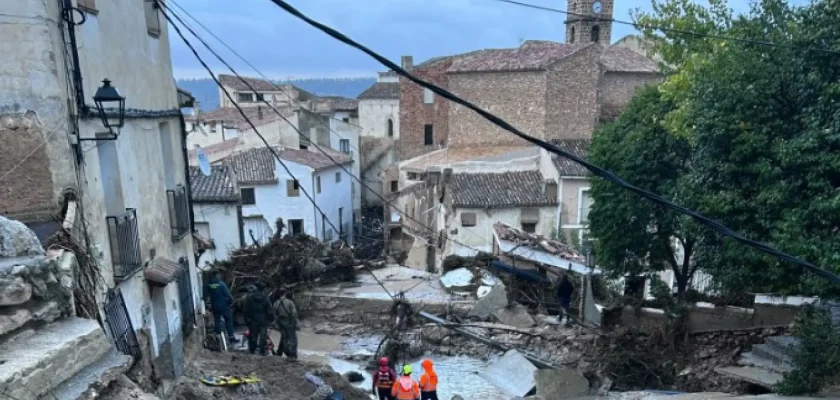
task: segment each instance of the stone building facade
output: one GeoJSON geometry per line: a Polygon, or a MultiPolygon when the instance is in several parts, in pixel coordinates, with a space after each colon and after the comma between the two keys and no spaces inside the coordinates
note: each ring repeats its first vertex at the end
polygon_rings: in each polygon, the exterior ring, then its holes
{"type": "MultiPolygon", "coordinates": [[[[449,112],[451,103],[432,94],[430,104],[427,90],[417,85],[409,82],[401,76],[400,81],[400,140],[398,146],[398,152],[400,160],[406,160],[442,148],[449,141],[449,112]],[[428,126],[430,126],[432,143],[426,144],[428,126]]],[[[429,60],[414,67],[412,56],[403,56],[402,61],[402,67],[410,70],[418,77],[442,87],[448,87],[449,77],[447,71],[451,63],[450,57],[429,60]]]]}

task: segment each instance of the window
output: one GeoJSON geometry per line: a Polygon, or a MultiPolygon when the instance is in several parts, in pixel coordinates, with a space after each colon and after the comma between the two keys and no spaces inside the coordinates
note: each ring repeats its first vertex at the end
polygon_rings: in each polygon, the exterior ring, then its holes
{"type": "Polygon", "coordinates": [[[295,180],[287,180],[287,197],[299,197],[300,193],[299,181],[295,180]]]}
{"type": "Polygon", "coordinates": [[[471,227],[476,225],[476,213],[472,213],[462,212],[461,215],[461,225],[464,227],[471,227]]]}
{"type": "Polygon", "coordinates": [[[159,124],[159,137],[161,144],[161,151],[163,163],[163,170],[165,178],[166,189],[173,189],[176,185],[175,160],[173,154],[173,143],[169,123],[164,122],[159,124]]]}
{"type": "Polygon", "coordinates": [[[537,224],[535,223],[523,223],[521,224],[523,232],[531,233],[535,233],[537,224]]]}
{"type": "Polygon", "coordinates": [[[337,183],[341,182],[341,172],[336,172],[335,175],[335,182],[337,183]]]}
{"type": "Polygon", "coordinates": [[[394,135],[394,124],[392,119],[388,119],[387,122],[387,136],[389,137],[393,137],[394,135]]]}
{"type": "Polygon", "coordinates": [[[418,174],[413,172],[408,172],[407,175],[407,179],[410,180],[417,180],[418,174]]]}
{"type": "Polygon", "coordinates": [[[147,30],[147,34],[157,37],[159,36],[161,32],[159,16],[158,11],[158,6],[156,2],[144,0],[145,11],[145,15],[147,30]]]}
{"type": "Polygon", "coordinates": [[[321,176],[317,176],[316,179],[316,187],[317,193],[321,193],[321,176]]]}
{"type": "Polygon", "coordinates": [[[346,154],[350,154],[350,146],[349,139],[340,139],[339,146],[340,144],[340,151],[346,154]]]}
{"type": "Polygon", "coordinates": [[[299,144],[299,148],[302,150],[308,150],[308,146],[304,144],[299,144]]]}
{"type": "Polygon", "coordinates": [[[265,101],[264,94],[260,93],[256,93],[256,101],[261,102],[265,101]]]}
{"type": "Polygon", "coordinates": [[[395,192],[394,193],[398,191],[398,181],[394,180],[393,179],[390,183],[390,188],[391,192],[395,192]]]}
{"type": "Polygon", "coordinates": [[[424,126],[424,145],[429,146],[434,144],[434,126],[431,124],[427,124],[425,125],[424,126]]]}
{"type": "Polygon", "coordinates": [[[590,196],[590,192],[589,188],[581,188],[578,201],[579,212],[578,213],[578,225],[586,224],[588,220],[588,214],[590,210],[592,201],[590,196]]]}
{"type": "Polygon", "coordinates": [[[289,230],[290,234],[295,235],[299,235],[304,234],[304,226],[303,222],[305,222],[301,219],[291,219],[287,222],[289,222],[289,230]]]}
{"type": "Polygon", "coordinates": [[[78,0],[77,3],[78,7],[82,10],[89,13],[96,14],[97,12],[95,0],[78,0]]]}
{"type": "Polygon", "coordinates": [[[574,44],[575,42],[575,28],[573,25],[570,30],[570,34],[569,43],[574,44]]]}
{"type": "Polygon", "coordinates": [[[212,133],[216,133],[217,131],[216,122],[211,122],[210,125],[210,132],[212,133]]]}
{"type": "Polygon", "coordinates": [[[254,100],[254,94],[252,93],[238,93],[238,101],[241,102],[253,102],[254,100]]]}
{"type": "Polygon", "coordinates": [[[591,42],[594,43],[599,43],[600,37],[600,26],[596,25],[592,27],[591,32],[591,42]]]}
{"type": "Polygon", "coordinates": [[[244,205],[254,205],[255,203],[255,189],[253,188],[242,188],[240,192],[243,206],[244,205]]]}
{"type": "Polygon", "coordinates": [[[342,118],[342,120],[344,123],[348,123],[350,122],[350,118],[349,117],[346,117],[342,118]]]}
{"type": "Polygon", "coordinates": [[[434,102],[434,92],[427,88],[424,88],[424,90],[423,99],[425,104],[433,104],[434,102]]]}

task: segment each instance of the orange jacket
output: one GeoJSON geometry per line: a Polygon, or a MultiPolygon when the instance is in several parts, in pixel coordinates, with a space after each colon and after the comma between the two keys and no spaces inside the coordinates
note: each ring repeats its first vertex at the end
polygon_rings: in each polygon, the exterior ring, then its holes
{"type": "Polygon", "coordinates": [[[438,382],[438,377],[436,373],[433,368],[433,363],[430,359],[426,359],[420,364],[424,370],[424,372],[421,376],[419,383],[420,390],[423,392],[431,392],[437,390],[438,382]]]}
{"type": "Polygon", "coordinates": [[[391,394],[398,400],[415,400],[420,398],[420,392],[418,384],[409,376],[402,376],[394,383],[391,394]]]}

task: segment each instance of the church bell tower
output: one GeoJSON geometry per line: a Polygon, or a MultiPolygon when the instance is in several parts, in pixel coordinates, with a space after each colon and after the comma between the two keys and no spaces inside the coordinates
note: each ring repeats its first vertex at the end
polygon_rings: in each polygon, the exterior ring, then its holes
{"type": "Polygon", "coordinates": [[[614,2],[614,0],[567,0],[567,8],[568,14],[565,22],[566,26],[566,43],[579,43],[584,44],[593,43],[610,44],[614,2]]]}

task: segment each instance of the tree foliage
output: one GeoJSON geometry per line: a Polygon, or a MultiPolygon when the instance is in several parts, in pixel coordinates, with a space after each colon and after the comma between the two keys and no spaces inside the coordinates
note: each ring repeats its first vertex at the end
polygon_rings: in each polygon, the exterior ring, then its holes
{"type": "MultiPolygon", "coordinates": [[[[655,0],[653,12],[635,14],[646,36],[665,60],[667,76],[656,99],[650,90],[640,93],[618,122],[595,135],[596,160],[630,181],[693,208],[751,238],[803,258],[819,266],[836,271],[840,270],[840,128],[840,55],[812,49],[840,49],[840,14],[831,0],[817,0],[804,7],[792,7],[780,0],[765,0],[754,4],[750,12],[735,17],[722,0],[712,0],[707,8],[685,0],[655,0]],[[663,160],[650,159],[650,149],[627,141],[630,136],[648,133],[651,147],[656,147],[655,137],[678,137],[689,148],[678,180],[661,169],[675,168],[663,160]],[[627,123],[639,119],[639,102],[667,105],[653,118],[640,119],[634,126],[627,123]],[[628,159],[644,160],[650,166],[626,168],[628,159]],[[772,46],[752,43],[748,40],[777,43],[772,46]],[[611,150],[597,148],[611,140],[611,150]],[[728,40],[724,37],[744,38],[748,41],[728,40]],[[689,35],[686,31],[703,33],[708,35],[689,35]],[[664,26],[678,31],[656,30],[664,26]]],[[[704,228],[694,238],[694,261],[726,289],[797,294],[838,295],[840,287],[803,272],[801,268],[726,239],[704,228]]],[[[642,228],[661,218],[637,199],[621,200],[617,189],[599,183],[592,216],[593,232],[599,241],[599,256],[606,256],[614,266],[621,246],[637,254],[663,235],[657,229],[649,232],[642,228]],[[612,232],[607,226],[609,215],[620,218],[612,232]],[[622,228],[628,237],[618,237],[622,228]]],[[[679,237],[691,231],[678,217],[679,224],[663,224],[679,237]]]]}
{"type": "MultiPolygon", "coordinates": [[[[679,293],[683,293],[696,268],[691,262],[696,241],[685,217],[645,201],[602,180],[592,182],[593,205],[589,214],[589,228],[592,235],[597,238],[596,247],[600,264],[612,277],[651,275],[666,268],[674,271],[679,293]],[[675,248],[675,239],[684,250],[684,257],[680,258],[675,248]]],[[[656,87],[649,87],[642,90],[632,101],[625,112],[613,123],[596,132],[589,153],[589,160],[618,174],[640,188],[675,198],[681,197],[684,177],[689,169],[690,145],[685,138],[672,134],[663,124],[665,115],[674,110],[673,103],[665,99],[656,87]]]]}

